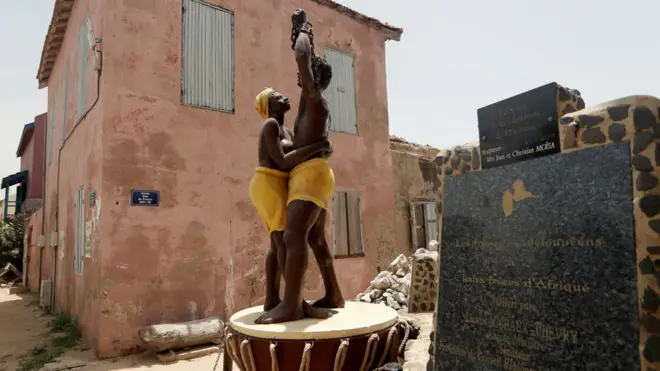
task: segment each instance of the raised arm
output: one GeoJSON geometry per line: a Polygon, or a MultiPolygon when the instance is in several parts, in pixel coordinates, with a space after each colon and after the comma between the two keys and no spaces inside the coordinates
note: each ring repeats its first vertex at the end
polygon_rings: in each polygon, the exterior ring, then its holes
{"type": "Polygon", "coordinates": [[[330,146],[329,141],[323,140],[307,146],[297,149],[285,154],[282,147],[280,139],[280,131],[279,124],[274,119],[269,119],[264,125],[263,130],[263,134],[265,138],[265,142],[269,156],[274,163],[279,167],[283,169],[290,169],[305,161],[311,156],[323,151],[329,150],[330,146]]]}
{"type": "Polygon", "coordinates": [[[304,92],[309,95],[317,91],[314,86],[314,79],[312,69],[312,61],[313,53],[312,44],[309,33],[312,31],[310,25],[307,21],[306,13],[301,9],[296,9],[292,15],[292,19],[294,34],[297,32],[297,34],[294,45],[294,52],[300,76],[301,85],[304,92]]]}

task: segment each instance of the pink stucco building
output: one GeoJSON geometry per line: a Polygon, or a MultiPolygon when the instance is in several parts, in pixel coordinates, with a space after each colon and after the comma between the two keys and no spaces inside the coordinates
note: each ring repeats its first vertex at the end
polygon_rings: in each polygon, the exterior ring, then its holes
{"type": "Polygon", "coordinates": [[[34,121],[25,125],[19,143],[16,154],[20,159],[20,165],[21,171],[27,171],[27,186],[26,199],[40,200],[43,196],[43,171],[45,158],[44,147],[47,114],[43,113],[35,117],[34,121]]]}
{"type": "MultiPolygon", "coordinates": [[[[44,173],[44,144],[47,114],[43,113],[35,117],[33,122],[24,125],[17,149],[16,155],[20,160],[20,172],[2,178],[0,182],[0,189],[5,190],[5,199],[7,199],[9,187],[17,186],[17,193],[13,202],[15,209],[11,214],[19,212],[26,209],[31,210],[40,208],[43,195],[44,173]]],[[[4,215],[8,215],[4,210],[0,210],[4,215]]]]}
{"type": "MultiPolygon", "coordinates": [[[[214,315],[226,318],[234,311],[263,302],[263,259],[268,246],[266,234],[248,197],[247,186],[256,165],[256,140],[262,121],[254,109],[254,96],[267,85],[289,95],[295,108],[299,96],[290,37],[290,14],[295,7],[305,8],[316,30],[316,51],[330,61],[335,76],[327,94],[331,107],[331,138],[335,147],[332,161],[338,188],[327,229],[337,257],[335,264],[346,297],[351,298],[367,286],[378,265],[388,261],[394,250],[394,184],[389,144],[385,57],[385,41],[399,39],[402,31],[327,0],[242,1],[238,0],[135,0],[131,1],[57,0],[37,75],[40,87],[48,87],[48,125],[43,225],[31,220],[45,240],[40,279],[54,281],[53,310],[66,312],[79,319],[86,340],[102,358],[139,351],[137,329],[147,324],[188,320],[214,315]]],[[[315,266],[307,276],[306,298],[321,297],[323,288],[315,266]]]]}

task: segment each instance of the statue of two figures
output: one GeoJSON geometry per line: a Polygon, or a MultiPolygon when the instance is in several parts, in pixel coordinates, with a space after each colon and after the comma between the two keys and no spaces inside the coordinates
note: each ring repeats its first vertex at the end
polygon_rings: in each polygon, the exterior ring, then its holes
{"type": "Polygon", "coordinates": [[[284,117],[291,107],[288,98],[272,88],[265,88],[256,98],[255,107],[264,120],[258,141],[258,166],[250,182],[250,198],[262,219],[269,234],[271,245],[266,258],[266,299],[264,307],[265,313],[255,321],[260,324],[280,323],[309,318],[328,318],[334,314],[333,308],[344,308],[344,302],[334,268],[333,259],[325,234],[325,224],[328,204],[335,190],[335,177],[328,161],[333,149],[328,138],[327,120],[329,113],[328,103],[323,93],[328,86],[332,77],[331,67],[325,60],[315,55],[312,28],[303,9],[296,9],[292,15],[292,46],[298,70],[298,85],[301,89],[299,108],[295,119],[293,132],[284,127],[284,117]],[[302,296],[304,277],[308,264],[308,245],[311,249],[320,269],[326,293],[324,297],[312,303],[305,301],[302,296]],[[283,299],[279,295],[281,277],[285,283],[283,299]]]}

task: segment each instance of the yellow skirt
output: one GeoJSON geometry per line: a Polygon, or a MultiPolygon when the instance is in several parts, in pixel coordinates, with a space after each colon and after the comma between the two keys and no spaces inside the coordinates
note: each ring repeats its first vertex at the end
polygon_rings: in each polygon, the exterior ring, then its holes
{"type": "Polygon", "coordinates": [[[324,209],[327,209],[327,203],[333,195],[335,187],[335,180],[334,173],[327,159],[321,158],[315,158],[300,164],[289,173],[287,205],[295,200],[309,201],[324,209]]]}
{"type": "Polygon", "coordinates": [[[257,167],[249,185],[249,195],[252,202],[263,221],[268,233],[275,231],[283,231],[286,223],[287,194],[289,173],[263,167],[257,167]]]}

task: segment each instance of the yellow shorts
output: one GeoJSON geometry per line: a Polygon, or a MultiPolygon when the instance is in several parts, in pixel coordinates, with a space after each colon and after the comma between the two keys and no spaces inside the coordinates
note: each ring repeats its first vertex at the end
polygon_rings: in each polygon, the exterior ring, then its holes
{"type": "Polygon", "coordinates": [[[319,158],[315,158],[300,164],[289,173],[288,191],[288,196],[287,205],[295,200],[311,201],[321,208],[326,209],[328,200],[333,196],[335,185],[335,177],[327,159],[319,158]]]}
{"type": "Polygon", "coordinates": [[[289,173],[263,167],[257,167],[249,185],[249,195],[252,202],[263,221],[269,234],[274,231],[284,231],[286,222],[287,193],[289,173]]]}

